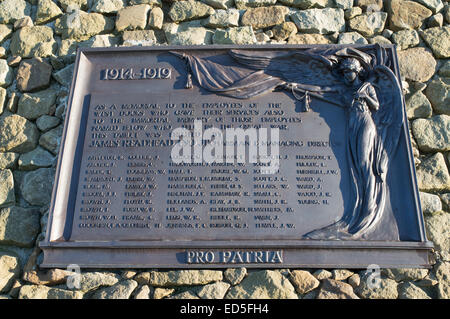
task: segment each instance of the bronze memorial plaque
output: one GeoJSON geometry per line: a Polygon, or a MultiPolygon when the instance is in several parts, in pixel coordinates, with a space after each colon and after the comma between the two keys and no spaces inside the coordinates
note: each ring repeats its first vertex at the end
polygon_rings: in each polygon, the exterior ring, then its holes
{"type": "Polygon", "coordinates": [[[78,52],[61,145],[46,238],[40,245],[45,253],[42,267],[59,267],[76,264],[82,267],[171,268],[255,267],[333,267],[362,268],[373,264],[383,267],[428,267],[432,246],[426,237],[420,205],[395,48],[391,46],[370,45],[358,46],[284,46],[221,46],[83,49],[78,52]]]}

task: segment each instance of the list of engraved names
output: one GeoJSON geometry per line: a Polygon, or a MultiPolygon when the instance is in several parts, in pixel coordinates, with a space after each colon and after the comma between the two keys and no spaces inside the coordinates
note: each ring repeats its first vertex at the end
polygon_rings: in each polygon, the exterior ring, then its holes
{"type": "MultiPolygon", "coordinates": [[[[345,116],[340,113],[332,113],[324,106],[324,114],[312,112],[296,113],[293,99],[272,97],[264,99],[240,100],[206,96],[194,102],[185,97],[137,95],[133,97],[93,94],[89,107],[80,173],[74,212],[72,238],[97,239],[97,231],[101,229],[103,238],[111,232],[111,238],[157,240],[164,233],[171,232],[171,238],[179,240],[192,238],[225,240],[230,238],[248,239],[248,230],[252,230],[252,238],[297,238],[306,231],[299,220],[311,220],[314,228],[314,218],[342,206],[343,199],[339,189],[342,185],[341,168],[334,153],[344,151],[345,145],[339,146],[339,141],[344,141],[345,129],[328,128],[326,116],[345,116]],[[263,163],[195,162],[178,164],[171,160],[171,151],[176,141],[171,139],[171,132],[180,126],[194,132],[194,120],[201,120],[203,130],[213,127],[224,131],[228,128],[268,128],[279,128],[279,170],[274,174],[261,174],[263,163]]],[[[203,146],[209,142],[204,140],[203,146]]]]}

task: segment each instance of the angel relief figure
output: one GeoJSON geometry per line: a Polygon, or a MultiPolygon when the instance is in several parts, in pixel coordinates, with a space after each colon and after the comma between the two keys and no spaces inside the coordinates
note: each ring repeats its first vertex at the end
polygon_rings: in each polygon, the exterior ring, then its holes
{"type": "MultiPolygon", "coordinates": [[[[403,123],[403,112],[401,106],[401,88],[395,75],[387,65],[388,61],[386,51],[378,45],[366,47],[366,52],[352,48],[320,48],[291,51],[264,52],[264,57],[256,51],[230,50],[229,55],[242,67],[226,66],[184,53],[172,52],[186,60],[189,71],[187,87],[192,85],[191,74],[200,86],[211,92],[235,98],[245,99],[275,90],[287,90],[298,100],[302,102],[305,111],[308,111],[314,98],[345,109],[347,114],[347,159],[351,183],[350,200],[340,220],[302,235],[306,239],[365,239],[381,219],[385,206],[387,193],[386,176],[390,157],[395,154],[403,123]]],[[[296,111],[301,111],[297,106],[296,111]]]]}

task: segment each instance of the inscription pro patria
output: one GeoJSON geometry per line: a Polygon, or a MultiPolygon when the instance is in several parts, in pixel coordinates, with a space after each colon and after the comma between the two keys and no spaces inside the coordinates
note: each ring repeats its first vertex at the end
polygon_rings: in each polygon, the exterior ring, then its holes
{"type": "Polygon", "coordinates": [[[427,240],[420,206],[395,49],[391,46],[329,46],[228,46],[83,49],[78,52],[60,152],[46,238],[40,245],[45,253],[42,267],[58,267],[76,264],[82,267],[143,267],[198,268],[239,266],[254,267],[333,267],[360,268],[375,264],[381,267],[427,267],[432,246],[427,240]]]}

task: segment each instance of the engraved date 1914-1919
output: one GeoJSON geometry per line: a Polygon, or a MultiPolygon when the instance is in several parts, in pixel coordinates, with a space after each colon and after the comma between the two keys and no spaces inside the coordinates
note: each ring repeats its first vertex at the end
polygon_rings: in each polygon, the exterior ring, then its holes
{"type": "Polygon", "coordinates": [[[138,70],[131,68],[109,68],[101,70],[101,80],[130,80],[153,79],[170,79],[172,72],[171,68],[159,67],[149,67],[147,68],[142,68],[138,70]]]}

